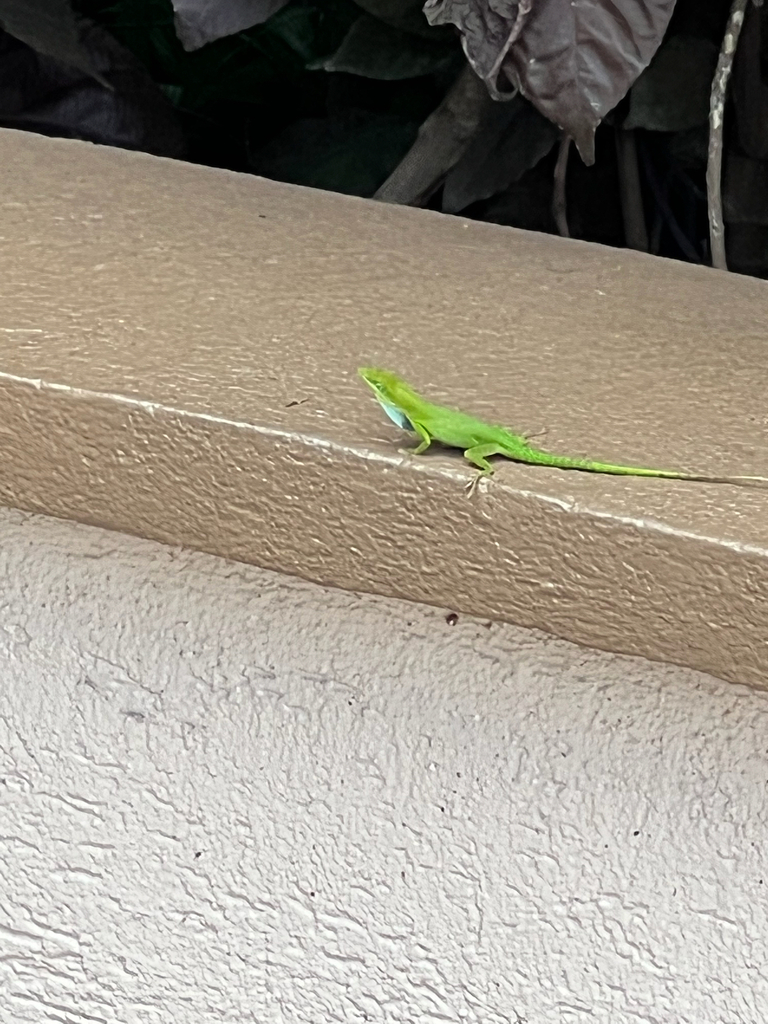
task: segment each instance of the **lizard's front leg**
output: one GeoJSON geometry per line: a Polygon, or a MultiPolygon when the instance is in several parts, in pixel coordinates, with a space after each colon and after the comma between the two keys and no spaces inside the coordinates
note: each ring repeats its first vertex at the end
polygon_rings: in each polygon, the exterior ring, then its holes
{"type": "Polygon", "coordinates": [[[412,423],[414,431],[421,439],[420,443],[413,449],[399,449],[400,453],[411,455],[420,455],[431,445],[432,438],[426,429],[420,424],[412,423]]]}

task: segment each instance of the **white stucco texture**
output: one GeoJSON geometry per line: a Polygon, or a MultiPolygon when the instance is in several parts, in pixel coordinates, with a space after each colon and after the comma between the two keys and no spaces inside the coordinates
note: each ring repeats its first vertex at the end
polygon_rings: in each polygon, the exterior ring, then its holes
{"type": "Polygon", "coordinates": [[[768,865],[768,695],[689,671],[583,649],[511,626],[448,616],[451,611],[327,589],[251,567],[94,529],[6,510],[0,515],[0,1019],[9,1024],[163,1024],[380,1022],[573,1024],[757,1024],[768,1019],[766,964],[768,865]]]}

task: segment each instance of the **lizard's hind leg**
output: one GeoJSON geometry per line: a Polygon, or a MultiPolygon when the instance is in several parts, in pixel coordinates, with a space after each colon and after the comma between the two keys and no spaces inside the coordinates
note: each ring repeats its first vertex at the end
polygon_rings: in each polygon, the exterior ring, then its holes
{"type": "Polygon", "coordinates": [[[464,451],[464,457],[480,470],[467,486],[468,496],[472,496],[481,478],[493,475],[495,468],[487,461],[489,456],[500,454],[504,454],[503,448],[494,443],[487,443],[469,448],[464,451]]]}

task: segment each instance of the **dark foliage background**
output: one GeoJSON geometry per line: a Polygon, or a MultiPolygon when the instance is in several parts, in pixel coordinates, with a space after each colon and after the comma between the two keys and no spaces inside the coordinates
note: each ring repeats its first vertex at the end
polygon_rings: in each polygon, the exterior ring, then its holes
{"type": "MultiPolygon", "coordinates": [[[[707,263],[709,256],[706,179],[710,87],[731,4],[725,0],[630,0],[642,13],[631,33],[626,26],[603,40],[587,62],[562,33],[570,4],[565,0],[542,0],[528,13],[523,2],[488,6],[487,0],[427,0],[370,0],[223,0],[209,6],[193,0],[148,0],[0,0],[0,124],[132,148],[335,191],[430,207],[503,224],[554,233],[553,184],[561,134],[553,118],[572,135],[565,190],[568,229],[576,237],[707,263]],[[528,20],[501,63],[495,41],[508,35],[522,9],[528,20]],[[514,80],[529,98],[491,99],[511,95],[514,80]],[[256,8],[267,20],[252,25],[256,8]]],[[[729,268],[768,277],[768,9],[748,4],[726,107],[723,192],[729,268]]],[[[595,19],[629,0],[595,0],[595,19]]]]}

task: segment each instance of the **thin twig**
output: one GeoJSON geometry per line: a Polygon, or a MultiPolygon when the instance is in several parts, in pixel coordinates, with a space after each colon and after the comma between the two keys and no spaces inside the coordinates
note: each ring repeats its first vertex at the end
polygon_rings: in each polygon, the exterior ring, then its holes
{"type": "Polygon", "coordinates": [[[723,221],[721,180],[722,176],[723,127],[725,102],[728,82],[748,0],[733,0],[711,88],[709,123],[710,127],[707,172],[707,186],[710,242],[712,266],[718,269],[727,270],[723,221]]]}
{"type": "Polygon", "coordinates": [[[626,246],[632,249],[647,252],[649,248],[649,242],[642,196],[638,163],[636,140],[634,130],[618,128],[615,132],[619,186],[626,246]]]}
{"type": "Polygon", "coordinates": [[[554,183],[552,205],[552,212],[560,235],[564,237],[570,237],[567,219],[566,190],[566,173],[571,137],[563,133],[559,146],[559,150],[554,175],[554,183]]]}

